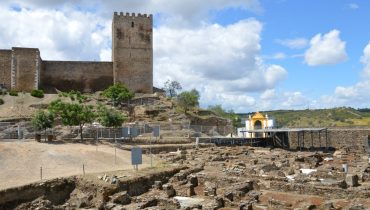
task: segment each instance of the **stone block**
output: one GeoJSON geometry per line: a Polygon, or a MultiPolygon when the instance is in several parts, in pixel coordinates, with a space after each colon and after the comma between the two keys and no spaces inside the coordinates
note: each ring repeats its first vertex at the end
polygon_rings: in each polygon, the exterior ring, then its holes
{"type": "Polygon", "coordinates": [[[189,177],[189,183],[193,185],[195,187],[199,186],[198,185],[198,177],[193,175],[189,177]]]}
{"type": "Polygon", "coordinates": [[[160,181],[155,181],[153,187],[154,188],[160,190],[164,189],[163,188],[162,185],[162,182],[160,181]]]}
{"type": "Polygon", "coordinates": [[[346,178],[345,182],[346,180],[347,185],[351,187],[355,187],[359,185],[358,179],[359,181],[359,179],[357,175],[349,174],[347,174],[346,178]]]}
{"type": "Polygon", "coordinates": [[[131,198],[127,193],[125,190],[124,192],[120,192],[115,194],[111,196],[111,200],[113,203],[125,205],[131,203],[131,198]]]}
{"type": "Polygon", "coordinates": [[[162,186],[164,187],[163,188],[168,198],[173,197],[176,195],[176,191],[175,190],[171,184],[166,184],[162,186]]]}
{"type": "Polygon", "coordinates": [[[187,187],[187,191],[185,192],[187,192],[187,196],[190,197],[195,195],[195,193],[194,186],[191,184],[187,184],[186,187],[187,187]]]}

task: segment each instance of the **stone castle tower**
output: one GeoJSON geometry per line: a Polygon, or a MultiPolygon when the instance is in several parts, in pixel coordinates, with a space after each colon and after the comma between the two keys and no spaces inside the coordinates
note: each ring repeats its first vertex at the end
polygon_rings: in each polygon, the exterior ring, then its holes
{"type": "Polygon", "coordinates": [[[153,84],[153,45],[152,28],[153,26],[152,15],[147,16],[146,14],[142,15],[139,13],[136,17],[134,13],[130,14],[128,13],[124,14],[121,12],[120,14],[114,13],[112,28],[112,49],[113,71],[114,84],[119,82],[124,84],[132,90],[136,92],[152,92],[153,84]]]}
{"type": "Polygon", "coordinates": [[[78,90],[84,92],[91,92],[103,90],[113,84],[122,83],[132,91],[144,93],[152,93],[153,89],[153,37],[152,33],[153,21],[152,15],[128,14],[114,12],[112,23],[112,62],[71,61],[46,61],[41,59],[40,52],[37,48],[26,48],[14,47],[10,50],[0,50],[0,86],[9,90],[24,91],[29,92],[34,89],[43,89],[47,92],[52,92],[57,89],[63,91],[78,90]]]}

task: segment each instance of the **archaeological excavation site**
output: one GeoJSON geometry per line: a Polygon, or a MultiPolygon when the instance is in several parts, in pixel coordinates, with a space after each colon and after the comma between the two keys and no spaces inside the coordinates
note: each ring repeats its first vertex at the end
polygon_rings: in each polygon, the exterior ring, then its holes
{"type": "MultiPolygon", "coordinates": [[[[150,14],[114,12],[109,21],[105,10],[100,17],[95,14],[96,4],[90,3],[87,10],[76,6],[79,20],[88,15],[89,24],[70,24],[74,35],[85,27],[93,27],[91,37],[96,45],[75,52],[82,53],[98,46],[104,47],[99,56],[111,54],[111,61],[61,61],[42,59],[48,53],[52,54],[53,50],[41,51],[52,42],[51,38],[39,48],[15,47],[0,50],[0,210],[94,210],[177,210],[370,210],[370,109],[347,107],[343,100],[357,96],[364,108],[370,81],[363,81],[347,89],[338,85],[334,93],[340,96],[338,105],[333,98],[326,97],[329,109],[317,100],[311,103],[300,91],[278,93],[277,83],[288,75],[284,67],[262,61],[307,58],[320,54],[320,59],[301,62],[310,67],[324,61],[326,65],[334,63],[319,53],[336,53],[335,45],[345,49],[346,43],[340,41],[338,29],[310,39],[281,40],[276,37],[274,43],[295,50],[286,54],[266,55],[261,53],[262,24],[252,17],[229,25],[207,22],[216,19],[219,6],[212,7],[208,12],[215,16],[199,23],[194,31],[187,25],[201,17],[194,7],[187,7],[192,1],[184,3],[178,11],[186,10],[195,17],[176,17],[166,21],[167,15],[160,13],[150,14]],[[312,52],[322,46],[328,47],[318,53],[312,52]],[[174,23],[180,20],[186,27],[174,23]],[[312,46],[304,53],[298,51],[312,46]],[[155,38],[154,33],[164,37],[155,38]],[[166,28],[160,25],[170,23],[166,28]],[[312,104],[319,108],[311,109],[312,104]]],[[[59,6],[42,24],[54,26],[50,16],[57,16],[58,22],[76,14],[63,15],[59,6]]],[[[370,43],[360,60],[366,67],[369,76],[370,58],[370,43]]],[[[11,20],[19,13],[33,10],[12,5],[11,20]]],[[[145,11],[150,11],[159,3],[165,5],[164,1],[153,1],[145,11]]],[[[345,52],[335,57],[343,62],[350,60],[345,52]]],[[[332,86],[330,79],[315,75],[315,85],[323,78],[332,86]]],[[[81,43],[93,44],[87,41],[73,39],[77,49],[81,43]]],[[[68,35],[58,31],[58,39],[68,40],[68,35]]],[[[315,87],[305,90],[318,94],[315,87]]],[[[293,83],[302,83],[304,75],[293,83]]],[[[351,4],[352,11],[359,7],[351,4]]],[[[4,41],[0,33],[0,44],[4,41]]]]}
{"type": "MultiPolygon", "coordinates": [[[[349,209],[353,210],[366,209],[370,204],[370,166],[366,147],[369,130],[334,129],[329,131],[330,147],[310,147],[311,139],[306,141],[307,147],[297,148],[283,148],[271,146],[259,147],[245,144],[241,145],[233,144],[225,140],[217,144],[211,143],[159,145],[152,146],[151,152],[157,163],[152,167],[140,168],[136,171],[132,169],[86,174],[52,179],[45,181],[40,181],[23,186],[10,188],[0,191],[0,209],[159,209],[244,209],[248,210],[297,209],[311,210],[316,209],[328,210],[341,209],[349,209]],[[345,145],[340,144],[349,137],[357,138],[358,142],[345,145]]],[[[143,149],[145,154],[149,154],[150,145],[145,145],[143,149]]],[[[297,145],[297,139],[291,138],[291,145],[297,145]]],[[[319,146],[317,140],[313,146],[319,146]]]]}
{"type": "Polygon", "coordinates": [[[217,116],[199,117],[175,113],[171,107],[172,103],[160,97],[155,103],[135,105],[135,120],[144,121],[152,120],[152,124],[127,123],[117,131],[107,128],[90,126],[84,129],[84,140],[80,141],[78,132],[71,132],[62,126],[53,127],[54,140],[38,142],[32,139],[32,128],[24,122],[3,126],[0,148],[1,167],[0,178],[0,209],[99,209],[103,210],[158,209],[197,209],[292,210],[357,210],[370,209],[370,183],[369,140],[370,129],[365,127],[267,128],[263,129],[253,128],[262,115],[258,112],[247,118],[243,132],[232,131],[226,119],[217,116]],[[140,153],[138,163],[134,153],[139,149],[140,153]],[[172,116],[170,122],[163,116],[172,116]]]}

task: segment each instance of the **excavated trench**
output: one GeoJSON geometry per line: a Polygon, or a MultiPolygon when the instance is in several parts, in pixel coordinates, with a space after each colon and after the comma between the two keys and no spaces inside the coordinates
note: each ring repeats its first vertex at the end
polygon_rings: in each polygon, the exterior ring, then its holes
{"type": "Polygon", "coordinates": [[[11,209],[33,209],[38,207],[42,207],[45,209],[64,209],[67,207],[78,208],[87,207],[99,209],[104,209],[104,203],[108,201],[110,196],[118,192],[125,191],[131,196],[137,196],[147,192],[153,185],[156,180],[165,183],[178,172],[187,168],[185,167],[176,167],[173,168],[162,170],[147,175],[139,176],[127,179],[121,178],[115,184],[107,183],[100,180],[96,182],[96,176],[92,175],[84,177],[75,176],[64,178],[60,178],[31,184],[20,187],[11,188],[0,191],[0,209],[4,210],[11,209]]]}
{"type": "Polygon", "coordinates": [[[0,209],[79,209],[83,208],[102,209],[244,209],[319,209],[332,210],[347,209],[360,204],[366,207],[370,205],[370,178],[366,176],[370,173],[370,166],[362,155],[341,153],[333,154],[310,152],[292,152],[279,149],[254,148],[250,147],[211,147],[183,150],[178,152],[160,153],[156,155],[168,163],[173,163],[178,166],[170,166],[134,171],[127,171],[123,175],[118,171],[105,174],[90,174],[85,176],[56,179],[11,189],[0,191],[0,209]],[[352,175],[343,173],[340,168],[344,159],[352,161],[351,170],[352,175]],[[355,182],[355,174],[361,174],[362,181],[351,186],[346,185],[355,182]],[[303,172],[301,168],[313,171],[310,175],[303,172]],[[333,180],[329,182],[324,180],[333,180]]]}

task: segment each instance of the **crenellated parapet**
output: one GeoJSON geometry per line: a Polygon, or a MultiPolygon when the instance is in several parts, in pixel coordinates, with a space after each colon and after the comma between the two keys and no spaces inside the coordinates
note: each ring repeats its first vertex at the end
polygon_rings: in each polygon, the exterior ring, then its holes
{"type": "Polygon", "coordinates": [[[147,18],[152,19],[152,14],[146,14],[136,13],[138,14],[134,13],[127,13],[129,12],[125,13],[121,12],[117,13],[119,12],[114,12],[114,18],[121,18],[119,17],[126,18],[147,18]]]}

